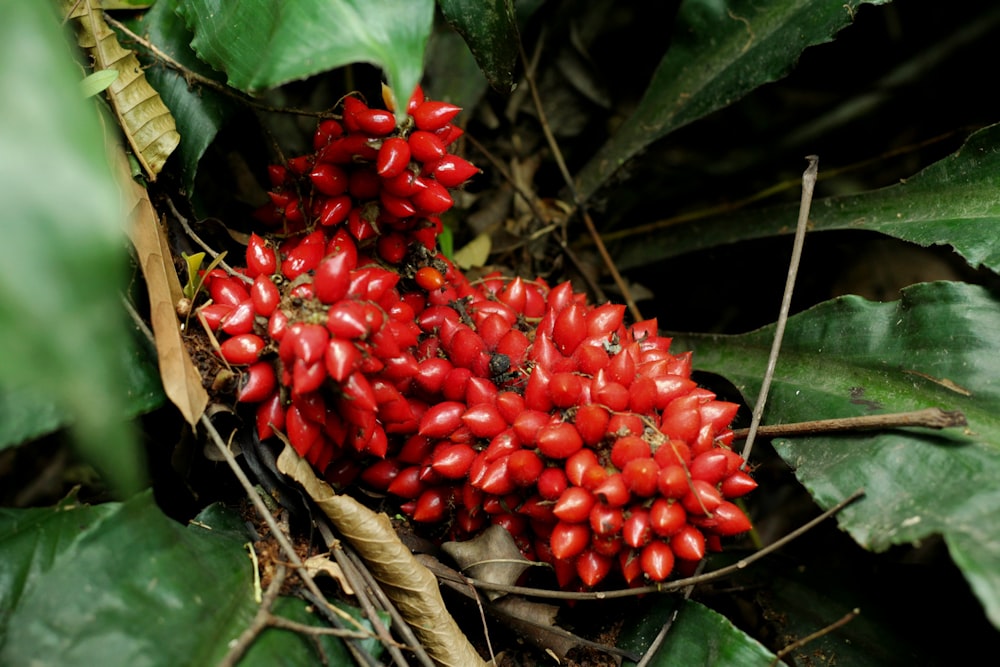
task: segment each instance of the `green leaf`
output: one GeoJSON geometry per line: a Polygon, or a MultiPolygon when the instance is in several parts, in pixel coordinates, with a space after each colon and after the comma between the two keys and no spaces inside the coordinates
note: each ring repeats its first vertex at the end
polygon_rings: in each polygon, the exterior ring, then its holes
{"type": "MultiPolygon", "coordinates": [[[[1000,302],[985,289],[961,283],[925,283],[905,289],[899,302],[876,303],[852,296],[829,301],[790,319],[763,423],[773,424],[938,407],[965,412],[969,428],[940,431],[908,429],[782,440],[774,445],[821,507],[828,508],[862,488],[867,495],[837,516],[840,523],[862,547],[880,552],[892,545],[913,543],[933,534],[942,534],[954,559],[995,625],[1000,626],[1000,491],[995,483],[1000,471],[1000,369],[1000,302]]],[[[732,381],[749,401],[756,399],[773,335],[773,326],[739,336],[690,336],[678,341],[694,348],[696,367],[723,375],[732,381]]]]}
{"type": "MultiPolygon", "coordinates": [[[[178,150],[186,188],[192,193],[200,159],[223,126],[239,108],[235,101],[205,85],[189,82],[177,71],[161,64],[147,54],[143,61],[154,66],[146,68],[146,78],[157,91],[174,116],[181,139],[178,150]]],[[[225,78],[201,61],[190,46],[193,36],[177,13],[180,0],[159,0],[132,28],[135,33],[144,35],[152,44],[191,71],[208,78],[222,82],[225,78]]],[[[134,46],[143,53],[139,45],[134,46]]]]}
{"type": "MultiPolygon", "coordinates": [[[[725,617],[699,603],[674,597],[656,597],[650,603],[641,605],[642,611],[635,615],[635,623],[628,623],[618,647],[644,654],[664,625],[669,622],[675,610],[679,611],[666,639],[649,662],[650,667],[665,667],[675,665],[717,667],[739,667],[770,664],[774,656],[756,641],[737,628],[725,617]]],[[[625,665],[635,664],[626,660],[625,665]]]]}
{"type": "MultiPolygon", "coordinates": [[[[233,527],[232,513],[215,506],[204,512],[187,528],[163,516],[148,491],[125,502],[89,507],[68,499],[55,508],[0,511],[0,598],[0,664],[32,664],[41,655],[49,665],[148,665],[215,664],[227,653],[230,643],[246,628],[258,608],[253,598],[252,564],[246,548],[247,538],[233,527]]],[[[242,664],[276,664],[307,665],[318,664],[313,641],[288,632],[270,628],[259,636],[242,664]]],[[[281,600],[275,610],[300,622],[317,623],[299,600],[281,600]]],[[[331,664],[346,664],[350,657],[339,640],[327,636],[320,641],[331,664]]]]}
{"type": "MultiPolygon", "coordinates": [[[[923,246],[950,245],[973,267],[983,266],[1000,273],[1000,237],[995,233],[1000,219],[1000,125],[993,125],[973,134],[959,150],[898,184],[862,194],[824,198],[813,201],[810,218],[811,231],[849,230],[868,230],[878,232],[923,246]]],[[[750,210],[656,230],[650,229],[631,230],[621,244],[615,258],[620,268],[632,268],[698,249],[794,232],[798,204],[750,210]]]]}
{"type": "Polygon", "coordinates": [[[126,496],[144,486],[142,452],[125,417],[125,401],[121,391],[128,378],[121,351],[130,345],[119,294],[126,283],[123,220],[118,188],[109,167],[103,133],[94,101],[81,98],[78,72],[50,3],[13,3],[0,26],[0,78],[10,93],[0,96],[0,153],[8,158],[0,162],[4,239],[0,247],[0,336],[0,387],[22,389],[53,404],[72,417],[74,434],[81,453],[102,472],[113,489],[126,496]]]}
{"type": "Polygon", "coordinates": [[[118,77],[120,73],[118,70],[109,69],[94,72],[84,78],[81,82],[81,90],[83,97],[88,98],[98,94],[108,88],[118,77]]]}
{"type": "Polygon", "coordinates": [[[399,99],[406,100],[421,78],[424,48],[432,25],[434,5],[432,0],[305,0],[293,3],[282,0],[247,0],[237,3],[214,0],[194,0],[178,4],[178,9],[195,36],[191,45],[205,61],[227,74],[231,85],[247,92],[258,91],[356,62],[367,62],[383,68],[399,99]]]}
{"type": "Polygon", "coordinates": [[[519,37],[512,0],[439,0],[439,7],[449,23],[463,38],[493,88],[503,94],[509,93],[513,86],[513,73],[518,56],[519,37]]]}
{"type": "Polygon", "coordinates": [[[850,0],[777,0],[761,3],[750,0],[685,0],[681,4],[668,51],[654,73],[649,86],[635,111],[621,126],[621,130],[606,143],[577,176],[577,189],[582,199],[587,199],[630,158],[654,141],[711,112],[729,105],[757,87],[785,76],[807,47],[829,41],[840,30],[851,22],[860,4],[883,4],[889,0],[850,0]]]}

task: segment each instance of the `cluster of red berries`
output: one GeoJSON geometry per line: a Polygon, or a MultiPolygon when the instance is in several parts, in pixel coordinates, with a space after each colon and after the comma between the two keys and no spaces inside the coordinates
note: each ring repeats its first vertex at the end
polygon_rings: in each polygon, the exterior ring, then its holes
{"type": "Polygon", "coordinates": [[[320,123],[314,135],[314,153],[289,159],[286,166],[272,165],[269,170],[271,202],[255,212],[258,220],[272,226],[282,225],[286,233],[301,231],[313,226],[332,227],[344,224],[359,243],[375,239],[377,256],[391,264],[401,263],[414,240],[432,251],[442,228],[439,216],[454,204],[449,189],[459,187],[480,170],[448,149],[464,132],[451,122],[461,108],[445,102],[426,100],[419,86],[407,105],[406,122],[397,125],[391,91],[385,88],[384,98],[389,110],[371,108],[355,95],[344,98],[342,120],[330,119],[320,123]]]}
{"type": "Polygon", "coordinates": [[[400,510],[417,522],[445,526],[448,538],[465,539],[496,523],[508,529],[526,557],[551,563],[561,587],[594,587],[615,571],[630,585],[666,579],[678,564],[692,566],[725,537],[749,530],[751,522],[732,500],[756,488],[741,456],[730,449],[736,404],[723,402],[691,380],[691,354],[672,354],[654,319],[627,325],[620,304],[590,305],[570,287],[491,274],[473,283],[432,249],[444,207],[411,194],[404,209],[388,185],[401,176],[389,167],[401,142],[408,144],[403,174],[426,191],[458,186],[476,170],[470,165],[459,172],[441,165],[469,163],[446,154],[423,154],[424,141],[444,148],[459,131],[449,123],[458,109],[426,100],[418,93],[410,103],[408,121],[398,128],[391,114],[370,109],[354,98],[345,99],[342,131],[321,123],[316,153],[290,169],[304,178],[293,179],[280,167],[271,204],[258,217],[304,232],[271,243],[255,233],[248,244],[244,280],[216,270],[205,275],[211,304],[200,308],[201,317],[221,340],[220,354],[228,363],[246,367],[236,400],[255,405],[259,439],[282,437],[337,487],[357,482],[400,499],[400,510]],[[330,166],[345,173],[344,191],[329,185],[330,166]],[[327,215],[339,196],[348,198],[344,217],[327,215]],[[381,188],[355,186],[353,180],[378,182],[381,188]]]}

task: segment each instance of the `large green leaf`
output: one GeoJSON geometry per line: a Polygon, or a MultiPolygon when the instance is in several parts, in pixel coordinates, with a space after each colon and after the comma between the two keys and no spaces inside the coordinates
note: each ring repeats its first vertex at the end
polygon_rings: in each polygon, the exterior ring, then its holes
{"type": "MultiPolygon", "coordinates": [[[[180,72],[160,64],[146,69],[146,78],[157,91],[174,116],[181,138],[178,150],[187,191],[192,192],[199,161],[225,122],[238,108],[234,101],[205,86],[189,83],[180,72]]],[[[223,79],[196,56],[190,45],[193,36],[177,13],[180,0],[158,0],[133,28],[159,49],[187,68],[203,76],[214,79],[223,79]]]]}
{"type": "Polygon", "coordinates": [[[509,93],[513,85],[513,74],[518,54],[519,35],[512,0],[439,0],[439,5],[446,19],[464,39],[493,88],[502,93],[509,93]]]}
{"type": "Polygon", "coordinates": [[[79,89],[79,74],[51,3],[19,2],[8,5],[0,30],[0,80],[5,92],[0,98],[0,177],[3,241],[0,245],[0,383],[7,391],[24,390],[71,416],[80,452],[103,472],[111,485],[120,494],[132,494],[144,485],[142,453],[125,418],[126,369],[121,352],[130,345],[119,294],[126,282],[123,219],[118,189],[109,166],[103,135],[94,100],[84,100],[79,89]]]}
{"type": "Polygon", "coordinates": [[[889,0],[852,1],[834,0],[774,0],[763,3],[750,0],[683,0],[669,46],[637,108],[577,176],[577,188],[582,198],[587,199],[630,158],[654,141],[711,112],[731,104],[755,88],[785,76],[806,47],[832,40],[834,34],[851,22],[858,7],[863,4],[883,4],[889,0]]]}
{"type": "Polygon", "coordinates": [[[725,617],[699,603],[674,597],[659,597],[641,606],[632,623],[627,625],[619,646],[643,654],[675,611],[680,610],[664,641],[648,663],[652,667],[665,667],[675,665],[717,667],[739,667],[770,664],[775,657],[758,642],[736,627],[725,617]]]}
{"type": "MultiPolygon", "coordinates": [[[[824,198],[813,202],[810,219],[812,232],[847,229],[875,231],[923,246],[950,245],[973,267],[981,265],[1000,273],[1000,236],[996,232],[1000,219],[1000,125],[994,125],[974,133],[960,150],[898,184],[862,194],[824,198]]],[[[794,232],[798,205],[784,205],[745,211],[655,230],[643,229],[624,238],[615,255],[617,265],[623,268],[639,266],[698,249],[794,232]]]]}
{"type": "Polygon", "coordinates": [[[193,0],[179,4],[178,9],[195,36],[192,46],[205,61],[227,74],[231,85],[247,92],[268,88],[356,62],[368,62],[379,66],[387,73],[390,84],[405,100],[421,78],[425,44],[432,25],[434,0],[302,0],[295,2],[280,0],[244,0],[237,3],[218,0],[193,0]]]}
{"type": "MultiPolygon", "coordinates": [[[[985,289],[961,283],[926,283],[907,288],[899,302],[877,303],[850,296],[826,302],[790,319],[764,419],[771,424],[936,407],[962,410],[968,418],[968,429],[942,432],[908,429],[776,441],[775,447],[820,505],[828,508],[862,487],[867,496],[841,513],[837,519],[861,546],[878,551],[940,533],[992,622],[1000,627],[1000,488],[996,483],[1000,470],[1000,302],[985,289]]],[[[691,337],[682,340],[695,349],[696,366],[728,377],[751,402],[758,393],[773,333],[770,327],[743,335],[691,337]]]]}
{"type": "MultiPolygon", "coordinates": [[[[227,513],[213,509],[202,514],[196,524],[185,527],[163,516],[148,491],[123,503],[89,507],[68,499],[55,508],[0,511],[0,622],[0,664],[33,664],[40,655],[51,665],[175,665],[216,664],[255,614],[252,567],[245,544],[247,537],[232,529],[227,513]]],[[[313,641],[286,631],[268,630],[259,637],[241,664],[274,664],[279,655],[282,664],[311,665],[318,660],[313,641]]],[[[322,645],[330,664],[345,664],[349,658],[340,640],[324,638],[322,645]]],[[[301,622],[315,622],[298,600],[281,601],[276,610],[301,622]]]]}

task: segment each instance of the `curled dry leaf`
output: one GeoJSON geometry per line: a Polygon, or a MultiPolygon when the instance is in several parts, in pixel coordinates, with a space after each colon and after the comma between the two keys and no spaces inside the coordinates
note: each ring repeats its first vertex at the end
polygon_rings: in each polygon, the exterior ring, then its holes
{"type": "Polygon", "coordinates": [[[171,258],[171,252],[145,188],[132,180],[128,160],[123,148],[115,151],[117,179],[122,184],[125,208],[128,212],[127,232],[136,250],[136,254],[146,282],[150,306],[150,317],[156,345],[159,369],[165,393],[190,424],[196,425],[208,403],[208,395],[203,387],[200,374],[193,364],[183,341],[176,312],[175,305],[184,295],[171,258]]]}
{"type": "Polygon", "coordinates": [[[346,595],[355,595],[353,590],[339,565],[325,556],[319,555],[315,555],[305,560],[304,564],[307,570],[314,576],[321,573],[329,576],[337,581],[346,595]]]}
{"type": "Polygon", "coordinates": [[[108,98],[136,157],[142,165],[150,181],[154,181],[168,158],[180,141],[173,116],[156,91],[148,82],[134,53],[121,47],[115,34],[106,23],[98,0],[62,0],[63,11],[76,25],[78,42],[93,58],[95,70],[115,70],[120,74],[108,87],[108,98]]]}
{"type": "MultiPolygon", "coordinates": [[[[447,542],[442,545],[442,550],[451,557],[467,576],[496,584],[514,585],[526,569],[536,564],[524,558],[509,532],[501,526],[493,525],[472,539],[460,542],[447,542]]],[[[486,594],[492,599],[502,597],[505,593],[498,591],[490,591],[486,594]]]]}
{"type": "Polygon", "coordinates": [[[328,484],[317,478],[308,462],[300,457],[291,447],[285,446],[277,461],[279,471],[298,482],[364,560],[371,572],[412,628],[430,657],[441,667],[485,667],[485,663],[459,628],[445,607],[435,576],[400,542],[387,515],[373,512],[349,496],[337,495],[328,484]]]}

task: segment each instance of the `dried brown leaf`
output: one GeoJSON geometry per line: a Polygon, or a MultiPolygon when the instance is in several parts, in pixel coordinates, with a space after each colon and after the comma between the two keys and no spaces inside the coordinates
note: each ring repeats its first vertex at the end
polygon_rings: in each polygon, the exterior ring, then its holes
{"type": "Polygon", "coordinates": [[[325,574],[336,580],[345,594],[351,596],[355,594],[341,568],[337,563],[322,555],[315,555],[305,560],[304,563],[307,571],[312,575],[325,574]]]}
{"type": "Polygon", "coordinates": [[[115,34],[106,23],[98,0],[62,0],[63,12],[76,24],[78,43],[92,56],[95,70],[116,70],[120,74],[107,90],[109,101],[129,142],[136,157],[140,162],[150,181],[154,181],[169,156],[181,141],[173,117],[155,89],[149,84],[134,53],[121,47],[115,34]]]}
{"type": "Polygon", "coordinates": [[[202,378],[192,362],[182,338],[175,306],[184,295],[173,264],[171,252],[164,233],[145,188],[132,179],[128,159],[122,149],[115,152],[118,180],[122,185],[126,208],[129,212],[126,230],[136,250],[136,254],[146,283],[150,306],[150,317],[156,345],[159,369],[165,393],[190,424],[196,425],[208,403],[208,395],[202,385],[202,378]]]}
{"type": "MultiPolygon", "coordinates": [[[[527,568],[534,564],[525,558],[507,530],[500,526],[494,524],[472,539],[460,542],[447,542],[442,545],[442,550],[456,562],[464,574],[473,578],[497,584],[514,585],[527,568]]],[[[494,600],[505,594],[500,591],[488,591],[487,596],[494,600]]]]}
{"type": "Polygon", "coordinates": [[[469,642],[446,608],[435,577],[399,540],[388,517],[374,512],[348,496],[335,494],[330,486],[316,477],[310,465],[286,445],[277,462],[279,471],[298,482],[365,561],[369,569],[412,628],[430,657],[441,667],[485,667],[485,663],[469,642]]]}

